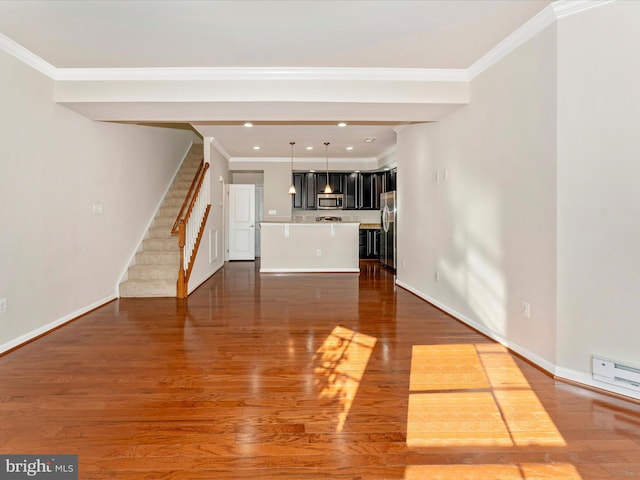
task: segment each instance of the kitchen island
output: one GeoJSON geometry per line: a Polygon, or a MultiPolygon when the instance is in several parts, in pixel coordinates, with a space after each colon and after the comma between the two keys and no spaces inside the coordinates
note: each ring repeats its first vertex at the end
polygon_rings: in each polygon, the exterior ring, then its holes
{"type": "Polygon", "coordinates": [[[261,222],[261,251],[260,272],[269,273],[296,272],[359,272],[359,222],[261,222]]]}

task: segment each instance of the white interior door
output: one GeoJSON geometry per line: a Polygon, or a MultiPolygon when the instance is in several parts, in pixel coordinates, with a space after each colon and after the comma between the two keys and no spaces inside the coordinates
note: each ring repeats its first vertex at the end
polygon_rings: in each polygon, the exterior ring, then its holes
{"type": "Polygon", "coordinates": [[[255,260],[255,185],[246,184],[240,185],[233,184],[229,186],[229,260],[255,260]]]}
{"type": "Polygon", "coordinates": [[[255,256],[260,258],[261,254],[261,241],[260,223],[264,218],[264,187],[261,185],[255,185],[255,197],[256,195],[255,204],[255,215],[257,229],[256,227],[255,231],[255,256]]]}

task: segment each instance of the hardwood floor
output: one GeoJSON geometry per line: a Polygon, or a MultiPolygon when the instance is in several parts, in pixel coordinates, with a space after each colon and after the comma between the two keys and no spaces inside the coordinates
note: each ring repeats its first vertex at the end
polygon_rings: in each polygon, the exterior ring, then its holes
{"type": "Polygon", "coordinates": [[[476,332],[393,284],[393,275],[367,260],[359,274],[260,275],[252,262],[232,262],[204,284],[184,304],[175,299],[120,299],[0,358],[0,454],[78,454],[80,479],[467,479],[589,479],[640,478],[640,405],[557,382],[476,332]]]}

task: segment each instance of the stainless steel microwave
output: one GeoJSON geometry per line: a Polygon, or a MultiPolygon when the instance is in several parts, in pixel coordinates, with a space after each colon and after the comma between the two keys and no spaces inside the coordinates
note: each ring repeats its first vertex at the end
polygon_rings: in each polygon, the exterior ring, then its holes
{"type": "Polygon", "coordinates": [[[335,194],[333,193],[329,194],[322,193],[317,195],[317,209],[343,209],[343,194],[335,194]]]}

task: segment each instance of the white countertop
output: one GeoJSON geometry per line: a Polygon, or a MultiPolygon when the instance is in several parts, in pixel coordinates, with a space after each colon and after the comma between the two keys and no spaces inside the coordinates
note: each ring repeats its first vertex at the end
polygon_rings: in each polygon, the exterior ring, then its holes
{"type": "Polygon", "coordinates": [[[293,221],[287,222],[277,221],[273,222],[269,221],[263,221],[259,223],[262,225],[306,225],[304,226],[313,225],[321,226],[324,225],[360,225],[361,222],[339,221],[341,222],[321,222],[311,221],[299,222],[293,221]]]}

